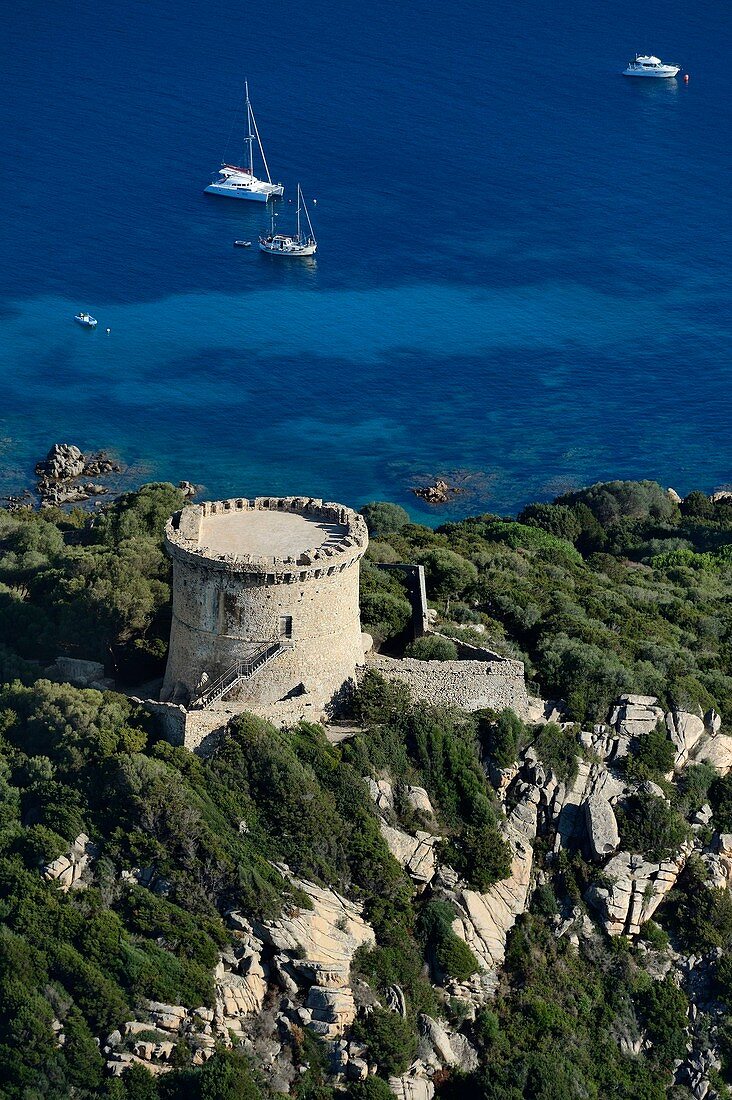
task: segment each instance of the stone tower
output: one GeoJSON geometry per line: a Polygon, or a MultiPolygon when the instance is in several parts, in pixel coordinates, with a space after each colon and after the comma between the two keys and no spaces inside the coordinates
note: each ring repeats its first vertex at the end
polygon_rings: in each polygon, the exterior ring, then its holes
{"type": "Polygon", "coordinates": [[[225,704],[276,718],[318,717],[334,705],[363,661],[359,606],[359,562],[369,542],[363,517],[339,504],[303,497],[250,499],[239,498],[188,506],[173,515],[165,527],[166,548],[173,562],[173,614],[168,661],[161,698],[199,710],[225,704]]]}

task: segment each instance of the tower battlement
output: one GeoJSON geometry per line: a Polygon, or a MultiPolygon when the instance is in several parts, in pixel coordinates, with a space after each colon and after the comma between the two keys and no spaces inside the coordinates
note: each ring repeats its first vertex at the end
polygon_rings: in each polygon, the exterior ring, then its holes
{"type": "Polygon", "coordinates": [[[313,497],[281,497],[235,498],[187,506],[170,518],[165,529],[166,549],[173,562],[173,613],[169,656],[161,698],[191,707],[213,705],[226,694],[226,705],[266,715],[288,709],[293,715],[318,717],[330,710],[363,663],[359,602],[359,562],[369,543],[365,520],[352,509],[313,497]]]}
{"type": "Polygon", "coordinates": [[[174,560],[205,563],[209,569],[256,574],[279,573],[281,581],[295,582],[317,576],[330,575],[352,566],[363,554],[369,542],[365,521],[358,513],[339,504],[306,497],[259,497],[254,499],[236,498],[188,506],[171,517],[165,528],[166,549],[174,560]]]}

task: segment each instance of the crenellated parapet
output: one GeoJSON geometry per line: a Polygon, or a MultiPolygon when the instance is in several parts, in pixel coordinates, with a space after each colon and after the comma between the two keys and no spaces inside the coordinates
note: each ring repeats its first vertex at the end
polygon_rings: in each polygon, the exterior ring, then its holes
{"type": "MultiPolygon", "coordinates": [[[[171,557],[193,566],[199,564],[207,570],[251,574],[260,578],[271,578],[268,583],[291,583],[333,575],[351,567],[363,556],[368,544],[368,534],[363,516],[340,504],[315,498],[281,497],[234,498],[187,506],[172,516],[165,528],[166,549],[171,557]],[[326,535],[320,544],[297,546],[290,554],[258,553],[247,549],[246,514],[266,513],[301,517],[311,525],[313,535],[326,535]],[[214,533],[218,519],[232,518],[241,515],[241,544],[233,553],[219,545],[214,533]]],[[[297,542],[297,532],[293,531],[290,538],[293,545],[297,542]]]]}

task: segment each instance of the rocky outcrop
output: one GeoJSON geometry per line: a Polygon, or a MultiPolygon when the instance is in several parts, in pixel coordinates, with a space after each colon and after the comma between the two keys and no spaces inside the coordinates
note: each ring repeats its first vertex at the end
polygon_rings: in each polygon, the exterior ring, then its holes
{"type": "Polygon", "coordinates": [[[408,1074],[397,1077],[389,1077],[389,1086],[397,1100],[433,1100],[435,1093],[435,1086],[429,1078],[408,1074]]]}
{"type": "Polygon", "coordinates": [[[636,935],[644,923],[650,919],[667,894],[673,887],[691,849],[691,845],[686,844],[674,858],[655,863],[635,854],[622,852],[613,857],[604,868],[605,886],[592,885],[586,892],[586,899],[595,909],[608,933],[612,936],[623,934],[636,935]]]}
{"type": "Polygon", "coordinates": [[[229,918],[246,934],[250,933],[275,952],[270,968],[279,984],[290,991],[302,985],[309,989],[305,1005],[298,1011],[298,1020],[325,1038],[331,1039],[342,1034],[355,1018],[355,1003],[349,983],[349,974],[352,958],[358,947],[375,945],[374,930],[363,920],[361,907],[328,888],[294,878],[286,867],[280,865],[279,869],[309,900],[313,908],[288,907],[276,921],[250,924],[238,914],[230,914],[229,918]]]}
{"type": "Polygon", "coordinates": [[[732,770],[732,737],[718,732],[704,740],[693,756],[693,763],[703,763],[708,764],[716,770],[719,775],[725,775],[732,770]]]}
{"type": "Polygon", "coordinates": [[[406,797],[408,802],[413,809],[426,817],[434,817],[434,811],[428,793],[424,788],[417,786],[406,786],[406,797]]]}
{"type": "MultiPolygon", "coordinates": [[[[146,1019],[129,1021],[124,1026],[124,1036],[118,1031],[111,1032],[103,1048],[108,1059],[107,1068],[112,1075],[119,1076],[132,1065],[140,1064],[153,1075],[159,1075],[173,1068],[173,1054],[179,1042],[183,1039],[191,1050],[191,1059],[194,1066],[202,1065],[214,1052],[217,1040],[214,1036],[214,1011],[203,1006],[190,1010],[180,1005],[148,1001],[142,1005],[146,1019]]],[[[222,1032],[218,1037],[219,1041],[231,1042],[229,1035],[222,1032]]]]}
{"type": "Polygon", "coordinates": [[[370,777],[366,777],[365,782],[367,786],[370,797],[378,809],[383,812],[389,812],[394,810],[394,794],[392,785],[390,781],[386,779],[382,779],[376,780],[370,777]]]}
{"type": "Polygon", "coordinates": [[[442,1022],[438,1021],[426,1014],[419,1016],[419,1027],[422,1038],[420,1042],[420,1059],[435,1069],[446,1067],[454,1067],[466,1074],[478,1068],[478,1053],[461,1033],[455,1032],[442,1022]]]}
{"type": "Polygon", "coordinates": [[[220,1034],[232,1032],[242,1035],[246,1033],[246,1022],[249,1017],[257,1015],[262,1009],[267,991],[267,983],[259,952],[248,944],[240,956],[223,956],[215,972],[216,988],[216,1009],[215,1018],[220,1034]]]}
{"type": "Polygon", "coordinates": [[[611,854],[618,848],[620,841],[617,821],[610,801],[598,790],[592,792],[584,804],[585,810],[585,817],[590,844],[594,858],[599,860],[611,854]]]}
{"type": "Polygon", "coordinates": [[[55,443],[51,448],[45,459],[36,464],[35,470],[36,476],[57,480],[68,480],[81,476],[84,471],[85,462],[83,453],[76,445],[55,443]]]}
{"type": "Polygon", "coordinates": [[[675,769],[680,770],[687,762],[693,750],[705,733],[705,724],[701,717],[692,713],[681,711],[672,711],[665,716],[665,722],[670,737],[677,749],[674,765],[675,769]]]}
{"type": "Polygon", "coordinates": [[[76,837],[67,854],[56,859],[44,865],[42,872],[43,876],[47,881],[55,883],[64,893],[73,888],[81,888],[88,885],[88,878],[85,874],[98,854],[97,846],[92,843],[86,834],[82,833],[76,837]]]}
{"type": "Polygon", "coordinates": [[[278,951],[287,953],[299,958],[305,964],[313,963],[334,965],[339,968],[349,969],[354,952],[361,946],[372,946],[376,943],[373,929],[363,920],[361,907],[328,888],[295,878],[287,867],[277,866],[291,883],[309,898],[312,908],[308,909],[291,906],[275,921],[261,923],[253,922],[253,928],[258,938],[278,951]]]}
{"type": "Polygon", "coordinates": [[[457,886],[452,896],[457,912],[452,928],[468,945],[483,969],[494,975],[504,961],[507,935],[519,915],[525,910],[528,898],[533,860],[532,842],[536,835],[539,789],[532,786],[526,790],[522,799],[513,810],[506,823],[505,836],[511,850],[511,869],[509,877],[496,883],[483,893],[457,886]]]}
{"type": "Polygon", "coordinates": [[[726,889],[732,886],[732,834],[720,834],[714,837],[713,850],[704,852],[701,857],[708,871],[710,884],[714,889],[726,889]]]}
{"type": "Polygon", "coordinates": [[[430,504],[435,505],[449,502],[453,497],[465,491],[460,487],[452,485],[443,478],[437,478],[435,481],[426,485],[413,488],[412,492],[421,499],[430,504]]]}
{"type": "Polygon", "coordinates": [[[620,737],[637,737],[650,732],[654,729],[658,722],[664,719],[664,712],[658,705],[658,700],[654,697],[628,694],[624,694],[619,697],[618,703],[611,713],[610,718],[610,724],[616,728],[620,737]]]}
{"type": "Polygon", "coordinates": [[[437,867],[435,848],[441,838],[423,831],[417,831],[415,836],[390,826],[382,821],[380,825],[381,832],[392,854],[403,869],[410,875],[419,890],[424,890],[434,877],[437,867]]]}
{"type": "Polygon", "coordinates": [[[81,477],[99,477],[121,472],[121,466],[104,453],[85,456],[76,445],[55,443],[45,459],[36,464],[37,490],[43,506],[54,506],[85,501],[93,496],[106,494],[110,491],[105,485],[93,482],[80,483],[81,477]]]}

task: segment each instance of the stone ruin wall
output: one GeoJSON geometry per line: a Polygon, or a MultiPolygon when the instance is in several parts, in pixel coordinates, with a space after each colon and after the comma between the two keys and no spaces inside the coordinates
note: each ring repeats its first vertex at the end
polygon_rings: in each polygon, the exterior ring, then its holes
{"type": "Polygon", "coordinates": [[[303,716],[326,710],[363,662],[359,606],[359,561],[369,541],[363,517],[340,505],[306,497],[237,499],[186,507],[166,525],[166,547],[174,563],[173,608],[170,654],[161,698],[185,702],[196,695],[204,672],[210,683],[238,661],[251,657],[269,642],[280,640],[292,645],[228,696],[226,702],[268,713],[268,708],[282,709],[280,704],[294,693],[301,697],[303,716]],[[302,552],[296,557],[279,558],[253,555],[215,554],[198,544],[201,522],[207,516],[250,510],[292,512],[347,528],[340,542],[302,552]],[[292,636],[281,638],[280,620],[292,619],[292,636]]]}
{"type": "Polygon", "coordinates": [[[486,708],[501,710],[510,707],[523,721],[529,717],[529,704],[524,675],[524,666],[522,662],[506,659],[487,651],[478,659],[447,661],[424,661],[411,658],[394,659],[380,654],[369,655],[366,666],[389,680],[406,683],[414,699],[430,705],[448,705],[470,712],[486,708]]]}

